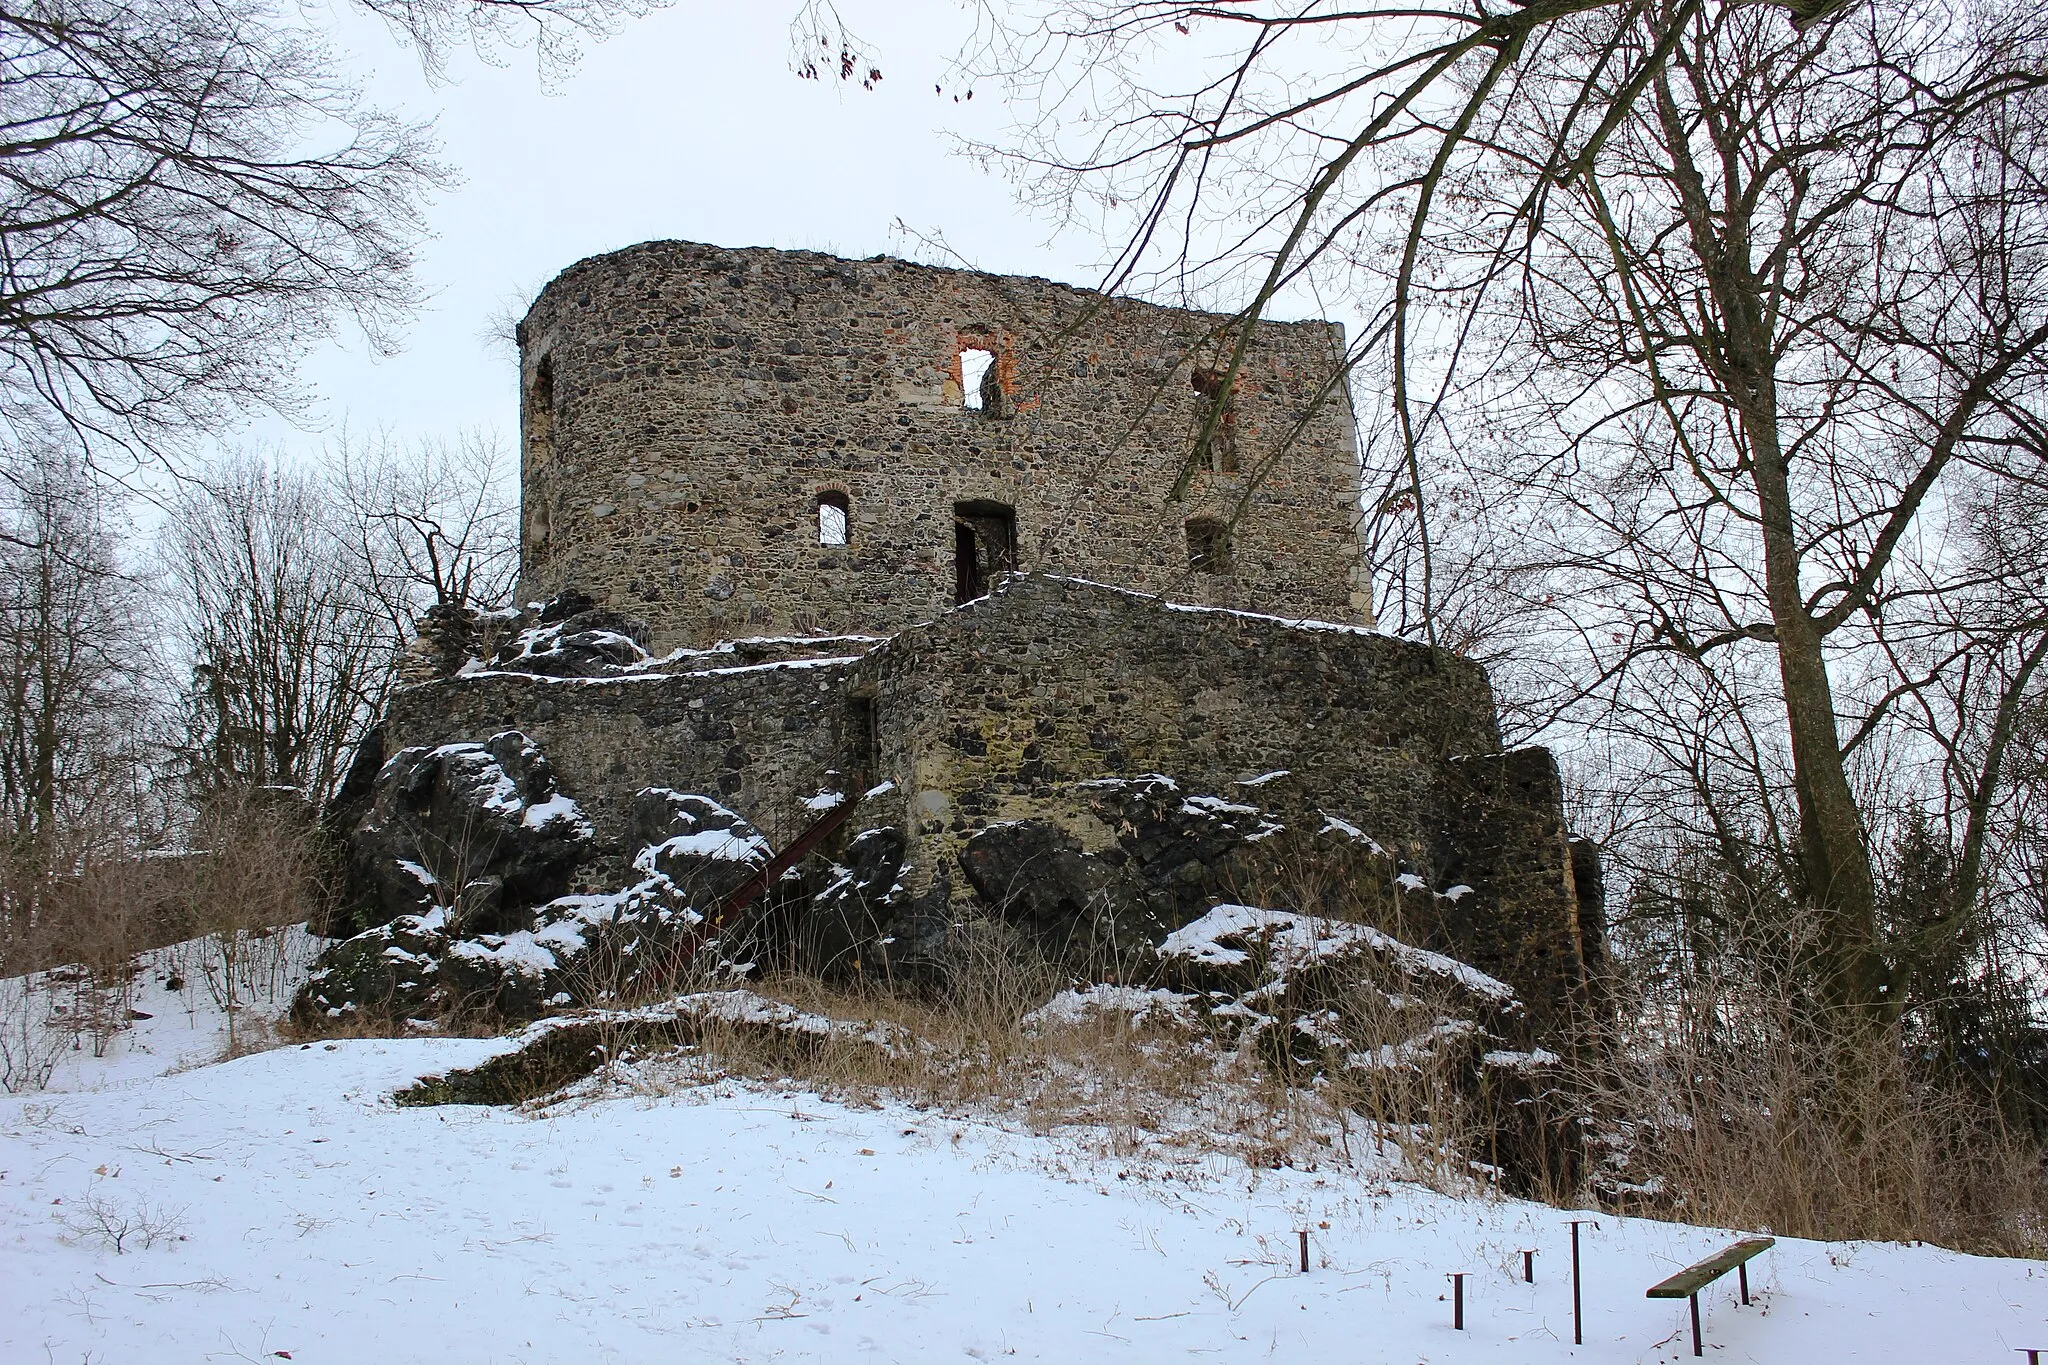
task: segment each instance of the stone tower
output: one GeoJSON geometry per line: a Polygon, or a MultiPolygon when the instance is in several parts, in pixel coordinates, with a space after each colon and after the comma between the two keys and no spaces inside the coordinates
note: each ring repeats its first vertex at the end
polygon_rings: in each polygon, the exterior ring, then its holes
{"type": "Polygon", "coordinates": [[[573,588],[648,621],[661,648],[757,635],[890,634],[980,595],[1006,569],[1053,572],[1151,592],[1179,601],[1360,625],[1372,620],[1358,547],[1358,463],[1352,415],[1338,373],[1342,328],[1329,322],[1261,323],[1205,458],[1176,502],[1169,497],[1216,397],[1233,340],[1226,317],[1126,301],[1038,279],[1002,277],[878,258],[858,262],[817,254],[657,241],[579,262],[545,288],[518,329],[522,390],[522,591],[531,600],[573,588]]]}

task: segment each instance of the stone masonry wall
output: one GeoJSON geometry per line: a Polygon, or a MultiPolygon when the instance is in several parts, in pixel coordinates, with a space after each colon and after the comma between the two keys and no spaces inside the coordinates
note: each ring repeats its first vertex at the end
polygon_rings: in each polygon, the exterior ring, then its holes
{"type": "Polygon", "coordinates": [[[978,832],[1004,821],[1050,817],[1067,823],[1084,848],[1106,843],[1059,789],[1101,777],[1167,773],[1190,795],[1214,795],[1274,811],[1310,834],[1331,814],[1356,826],[1439,893],[1463,881],[1476,890],[1439,903],[1439,942],[1526,988],[1540,1015],[1551,1015],[1581,974],[1575,900],[1554,765],[1542,750],[1501,756],[1491,689],[1479,665],[1366,631],[1184,607],[1079,581],[1022,575],[988,598],[897,637],[853,666],[853,689],[871,691],[878,769],[901,785],[911,844],[906,879],[915,895],[964,907],[973,894],[958,878],[959,853],[978,832]]]}
{"type": "Polygon", "coordinates": [[[497,732],[519,729],[534,739],[550,761],[565,792],[576,800],[596,828],[599,859],[578,873],[582,890],[608,890],[628,882],[627,824],[632,798],[642,787],[659,786],[710,796],[745,814],[779,848],[817,817],[799,803],[830,786],[860,745],[846,730],[849,660],[825,660],[603,679],[563,679],[504,673],[460,677],[398,691],[388,707],[383,740],[386,755],[417,745],[484,741],[497,732]]]}
{"type": "MultiPolygon", "coordinates": [[[[1053,823],[1087,853],[1109,852],[1127,832],[1108,827],[1087,782],[1168,774],[1188,797],[1215,797],[1269,814],[1312,845],[1333,817],[1359,829],[1416,881],[1412,907],[1436,942],[1521,988],[1540,1023],[1557,1016],[1582,978],[1590,946],[1582,932],[1554,765],[1542,750],[1501,754],[1490,686],[1478,665],[1361,629],[1194,607],[1075,579],[1013,574],[987,597],[879,643],[843,641],[844,657],[707,667],[716,656],[687,652],[619,676],[570,678],[484,671],[400,690],[387,712],[382,753],[523,731],[595,826],[597,857],[576,872],[578,889],[603,890],[629,883],[629,814],[635,792],[652,785],[711,796],[740,813],[782,849],[819,817],[807,798],[889,784],[856,811],[845,833],[890,826],[903,832],[902,870],[907,945],[977,913],[962,854],[977,836],[1012,821],[1053,823]]],[[[1206,875],[1188,887],[1194,913],[1232,888],[1206,875]]],[[[1340,857],[1321,871],[1351,876],[1340,857]]]]}
{"type": "Polygon", "coordinates": [[[1120,300],[1041,280],[1000,277],[893,261],[656,241],[578,263],[548,286],[522,323],[523,593],[538,598],[572,587],[651,622],[658,648],[754,632],[893,632],[954,605],[955,506],[979,501],[1014,508],[1019,567],[1090,577],[1191,601],[1350,623],[1371,622],[1357,539],[1358,470],[1352,418],[1341,384],[1323,394],[1343,345],[1340,327],[1325,322],[1261,323],[1234,393],[1230,438],[1239,472],[1199,471],[1183,504],[1166,498],[1207,410],[1194,370],[1224,364],[1226,318],[1120,300]],[[1236,515],[1252,469],[1266,471],[1234,526],[1226,564],[1191,564],[1188,521],[1236,515]],[[992,352],[1000,391],[983,412],[962,405],[960,352],[970,347],[992,352]],[[850,508],[848,545],[821,546],[815,515],[820,495],[843,496],[850,508]]]}
{"type": "MultiPolygon", "coordinates": [[[[1223,610],[1191,609],[1080,581],[1029,575],[1009,579],[993,596],[896,637],[855,667],[856,686],[873,689],[880,770],[904,786],[919,836],[954,843],[1063,782],[1158,772],[1217,790],[1287,769],[1290,788],[1309,788],[1403,857],[1425,866],[1436,862],[1437,774],[1446,754],[1498,750],[1490,687],[1477,664],[1449,657],[1438,674],[1425,647],[1354,629],[1309,627],[1223,610]]],[[[925,867],[948,864],[935,850],[925,867]]]]}

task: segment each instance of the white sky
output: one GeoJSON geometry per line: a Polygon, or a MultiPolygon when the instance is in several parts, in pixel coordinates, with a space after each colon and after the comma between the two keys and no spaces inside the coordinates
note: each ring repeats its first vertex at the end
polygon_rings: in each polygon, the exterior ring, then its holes
{"type": "Polygon", "coordinates": [[[899,217],[919,232],[937,232],[979,268],[1093,283],[1096,246],[1081,236],[1048,244],[1049,227],[1022,214],[1000,178],[950,150],[949,133],[994,136],[1003,117],[991,90],[969,103],[933,93],[966,30],[958,0],[876,0],[847,16],[879,52],[886,78],[876,90],[800,80],[788,71],[789,23],[799,0],[679,0],[671,9],[625,23],[613,39],[588,47],[574,70],[545,89],[528,52],[495,69],[464,53],[447,84],[429,84],[415,59],[377,24],[338,4],[313,18],[329,25],[357,71],[369,71],[372,103],[409,119],[434,118],[446,160],[462,178],[431,207],[432,238],[419,251],[420,277],[434,298],[407,330],[401,355],[377,360],[357,336],[313,353],[303,371],[320,398],[310,432],[262,419],[229,439],[310,449],[344,424],[356,435],[384,431],[402,439],[450,435],[465,427],[496,428],[508,449],[516,433],[516,369],[509,345],[490,340],[493,317],[520,313],[545,282],[580,258],[654,238],[822,250],[855,257],[916,251],[891,225],[899,217]]]}

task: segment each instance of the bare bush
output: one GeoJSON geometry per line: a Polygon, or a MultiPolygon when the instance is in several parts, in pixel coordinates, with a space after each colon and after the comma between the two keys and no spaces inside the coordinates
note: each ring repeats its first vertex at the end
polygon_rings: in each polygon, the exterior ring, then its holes
{"type": "Polygon", "coordinates": [[[186,1209],[140,1200],[119,1199],[97,1191],[72,1202],[63,1224],[78,1241],[96,1242],[118,1256],[137,1249],[144,1250],[186,1239],[186,1209]]]}
{"type": "Polygon", "coordinates": [[[44,1088],[73,1040],[68,1032],[52,1026],[49,994],[30,976],[0,978],[0,1089],[14,1095],[44,1088]]]}
{"type": "Polygon", "coordinates": [[[303,944],[280,930],[315,917],[322,891],[320,850],[311,812],[295,791],[259,790],[221,796],[209,805],[194,833],[206,850],[193,856],[187,903],[193,958],[186,968],[202,980],[225,1018],[228,1055],[247,1050],[252,1041],[240,1016],[251,1004],[279,1005],[296,986],[305,966],[303,944]]]}
{"type": "Polygon", "coordinates": [[[1679,980],[1627,988],[1619,1021],[1579,1058],[1572,1079],[1601,1121],[1591,1192],[1624,1212],[1824,1239],[1922,1240],[1987,1254],[2038,1255],[2048,1246],[2048,1153],[2033,1134],[2010,1125],[1991,1096],[1922,1061],[1899,1028],[1863,1040],[1852,1058],[1796,973],[1776,969],[1798,946],[1752,937],[1737,940],[1679,980]]]}

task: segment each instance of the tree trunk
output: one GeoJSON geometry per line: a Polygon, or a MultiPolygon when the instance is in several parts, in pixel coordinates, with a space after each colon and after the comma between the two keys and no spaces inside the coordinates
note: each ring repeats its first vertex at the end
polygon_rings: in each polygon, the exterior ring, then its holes
{"type": "Polygon", "coordinates": [[[1691,150],[1690,136],[1665,79],[1656,83],[1657,107],[1672,165],[1671,176],[1709,289],[1693,344],[1737,412],[1756,498],[1768,605],[1783,688],[1799,823],[1800,896],[1816,914],[1814,956],[1818,959],[1825,1002],[1862,1021],[1877,1022],[1887,1014],[1886,968],[1878,943],[1875,883],[1859,809],[1849,785],[1821,630],[1806,607],[1801,581],[1802,561],[1789,472],[1780,436],[1772,310],[1752,261],[1747,204],[1742,192],[1739,148],[1724,141],[1740,135],[1710,120],[1706,126],[1718,140],[1725,200],[1715,212],[1691,150]]]}
{"type": "Polygon", "coordinates": [[[1848,781],[1821,634],[1804,603],[1788,475],[1778,443],[1775,423],[1763,413],[1743,413],[1749,441],[1763,542],[1766,585],[1784,694],[1800,826],[1798,850],[1803,896],[1819,916],[1819,950],[1829,1002],[1875,1019],[1887,1015],[1886,966],[1878,944],[1875,883],[1860,812],[1848,781]]]}

